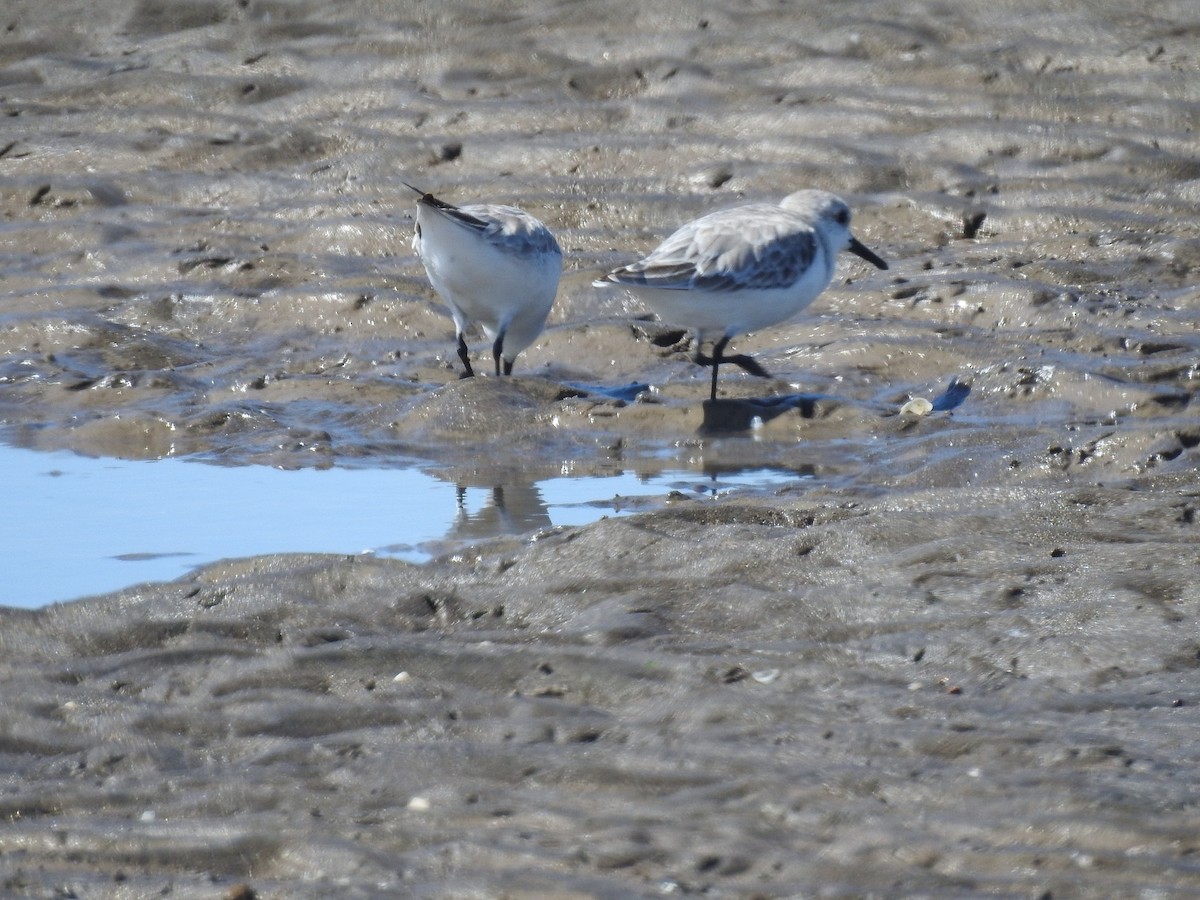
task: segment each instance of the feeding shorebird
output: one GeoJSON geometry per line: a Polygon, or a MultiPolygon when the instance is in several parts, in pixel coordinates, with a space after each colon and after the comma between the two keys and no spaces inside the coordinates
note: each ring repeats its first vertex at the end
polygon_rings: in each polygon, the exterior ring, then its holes
{"type": "Polygon", "coordinates": [[[490,204],[453,205],[410,185],[405,185],[422,195],[417,202],[417,218],[413,249],[421,259],[434,290],[448,304],[456,327],[457,353],[465,368],[465,377],[474,376],[464,334],[468,323],[478,323],[492,344],[496,375],[510,375],[516,356],[539,336],[554,301],[562,269],[562,252],[553,234],[544,224],[526,212],[510,206],[490,204]]]}
{"type": "Polygon", "coordinates": [[[837,252],[846,249],[883,270],[888,264],[850,233],[850,208],[841,198],[821,190],[803,190],[785,197],[779,204],[755,203],[711,213],[683,225],[643,259],[621,267],[593,283],[597,287],[620,285],[644,302],[662,321],[696,331],[697,350],[693,358],[699,365],[712,367],[711,399],[716,400],[718,366],[728,361],[757,376],[770,377],[766,370],[749,355],[724,355],[733,336],[780,323],[806,307],[832,282],[837,252]],[[712,356],[704,355],[700,348],[705,341],[713,341],[712,356]]]}

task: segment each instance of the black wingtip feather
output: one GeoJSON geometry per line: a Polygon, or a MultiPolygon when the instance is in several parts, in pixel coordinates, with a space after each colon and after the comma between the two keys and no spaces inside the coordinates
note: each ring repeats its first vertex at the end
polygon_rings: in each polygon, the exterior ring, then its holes
{"type": "Polygon", "coordinates": [[[422,190],[407,182],[401,182],[408,188],[421,195],[417,202],[424,205],[451,212],[459,212],[458,207],[441,200],[430,193],[422,190]]]}

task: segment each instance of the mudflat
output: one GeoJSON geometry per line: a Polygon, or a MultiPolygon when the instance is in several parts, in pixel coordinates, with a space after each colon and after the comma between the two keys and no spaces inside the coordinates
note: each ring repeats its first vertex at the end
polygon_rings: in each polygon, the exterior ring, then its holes
{"type": "Polygon", "coordinates": [[[715,471],[769,466],[798,476],[769,490],[663,502],[633,516],[488,540],[420,566],[367,557],[285,555],[221,561],[182,579],[34,610],[0,609],[0,894],[17,897],[1190,896],[1200,892],[1197,575],[1200,205],[1200,13],[1191,2],[1054,4],[837,4],[439,3],[11,0],[0,16],[0,434],[12,445],[129,458],[199,455],[229,464],[328,466],[436,458],[463,485],[524,485],[550,473],[667,468],[683,458],[715,471]],[[847,255],[831,288],[798,319],[734,341],[775,377],[724,372],[715,404],[685,334],[592,278],[645,252],[684,221],[725,205],[777,199],[803,186],[837,191],[853,205],[855,233],[892,265],[882,273],[847,255]],[[410,248],[414,198],[406,180],[451,201],[523,206],[556,232],[568,262],[547,332],[517,360],[515,378],[459,380],[451,324],[410,248]]]}

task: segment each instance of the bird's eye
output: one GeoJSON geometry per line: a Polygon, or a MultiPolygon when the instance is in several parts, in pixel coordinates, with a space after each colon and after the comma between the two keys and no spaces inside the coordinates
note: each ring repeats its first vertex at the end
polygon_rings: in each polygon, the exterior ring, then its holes
{"type": "Polygon", "coordinates": [[[851,216],[849,209],[843,208],[837,211],[836,220],[841,226],[848,226],[850,222],[851,216]]]}

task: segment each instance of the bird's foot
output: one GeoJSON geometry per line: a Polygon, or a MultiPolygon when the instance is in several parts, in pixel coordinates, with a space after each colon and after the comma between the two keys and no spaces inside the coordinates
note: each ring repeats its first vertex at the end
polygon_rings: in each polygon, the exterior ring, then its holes
{"type": "Polygon", "coordinates": [[[723,357],[722,361],[732,363],[738,366],[748,373],[758,377],[768,378],[772,377],[768,371],[760,364],[750,356],[743,354],[738,355],[723,357]]]}
{"type": "Polygon", "coordinates": [[[730,363],[738,366],[748,373],[759,377],[768,378],[772,377],[766,369],[749,355],[743,354],[728,356],[722,356],[719,360],[697,351],[692,358],[695,363],[702,366],[710,367],[720,363],[730,363]]]}

